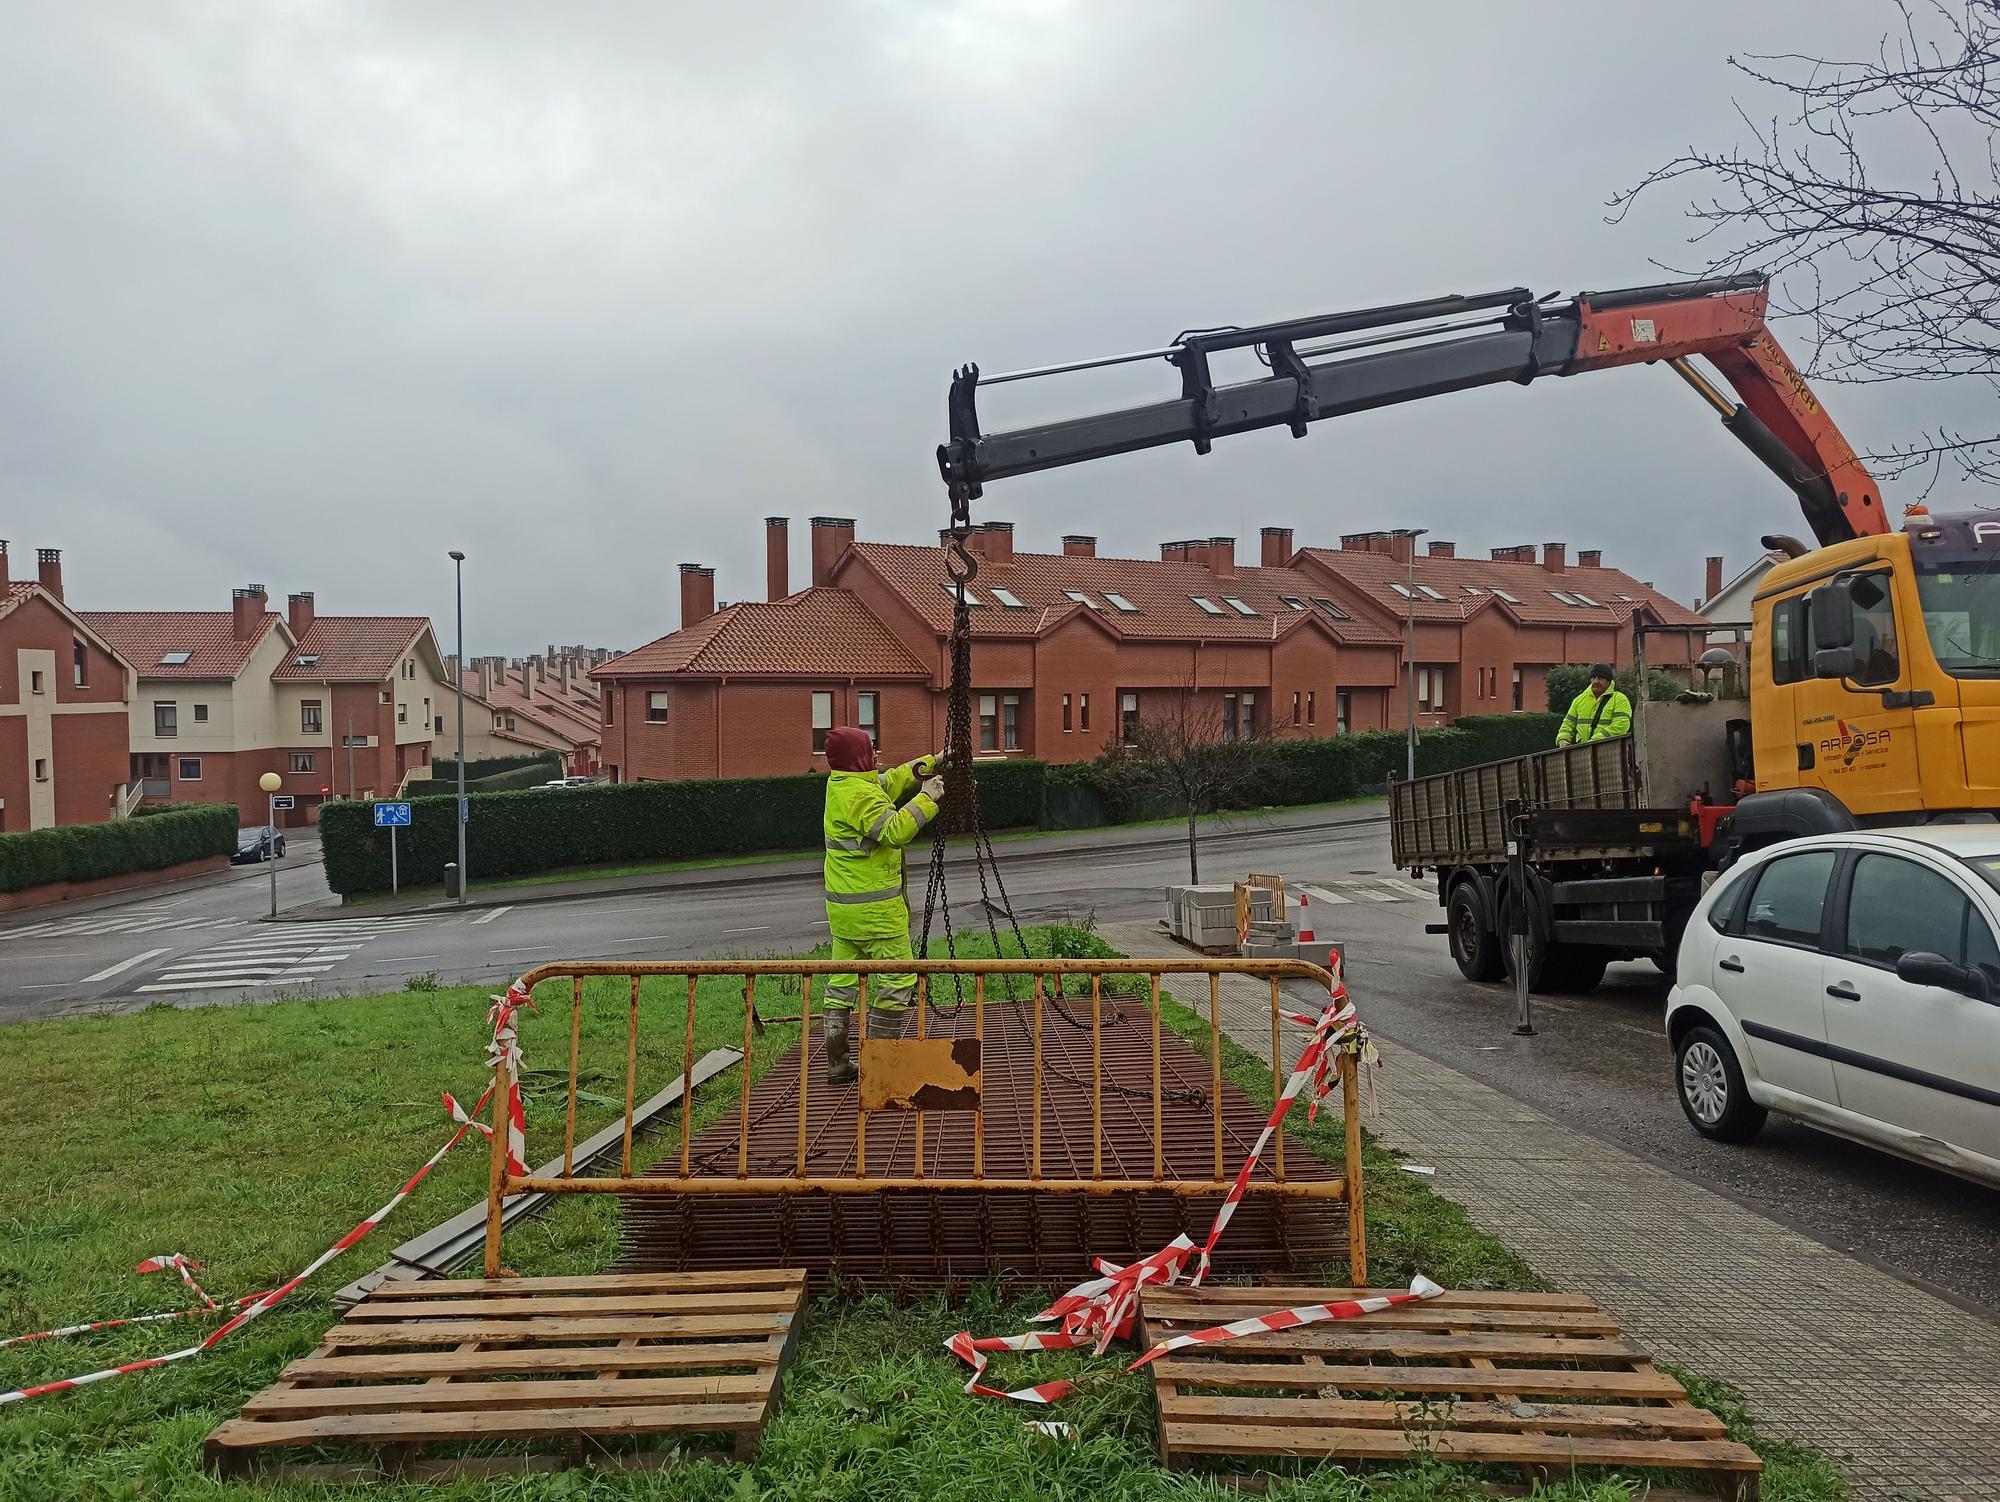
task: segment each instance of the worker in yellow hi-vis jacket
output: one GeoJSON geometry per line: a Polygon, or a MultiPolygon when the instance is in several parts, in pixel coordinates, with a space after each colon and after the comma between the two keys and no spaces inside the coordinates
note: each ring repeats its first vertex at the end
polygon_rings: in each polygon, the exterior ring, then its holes
{"type": "MultiPolygon", "coordinates": [[[[824,811],[824,884],[834,960],[895,960],[912,958],[903,850],[936,818],[944,788],[937,755],[878,771],[874,745],[866,730],[845,725],[829,730],[825,749],[830,769],[824,811]],[[897,802],[923,778],[922,787],[899,808],[897,802]]],[[[860,997],[860,975],[836,973],[825,990],[823,1022],[828,1083],[837,1084],[853,1081],[858,1072],[850,1021],[860,997]]],[[[876,973],[869,980],[869,1009],[860,1036],[900,1036],[917,985],[914,973],[876,973]]]]}
{"type": "Polygon", "coordinates": [[[1609,663],[1596,663],[1591,670],[1591,683],[1573,699],[1557,732],[1556,745],[1582,744],[1631,734],[1632,708],[1629,697],[1615,686],[1613,669],[1609,663]]]}

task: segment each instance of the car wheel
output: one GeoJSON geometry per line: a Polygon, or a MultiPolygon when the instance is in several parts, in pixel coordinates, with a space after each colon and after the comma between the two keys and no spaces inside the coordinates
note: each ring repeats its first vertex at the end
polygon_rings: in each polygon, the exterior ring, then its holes
{"type": "Polygon", "coordinates": [[[1676,1083],[1681,1106],[1692,1126],[1703,1135],[1727,1142],[1744,1142],[1755,1136],[1767,1121],[1768,1111],[1751,1100],[1737,1059],[1727,1040],[1713,1026],[1692,1027],[1681,1039],[1676,1052],[1676,1083]]]}
{"type": "Polygon", "coordinates": [[[281,837],[276,843],[275,848],[275,853],[276,857],[281,858],[286,854],[286,846],[284,841],[281,837]]]}
{"type": "Polygon", "coordinates": [[[1450,890],[1446,907],[1447,928],[1451,953],[1463,976],[1470,981],[1489,982],[1502,978],[1506,970],[1500,937],[1488,926],[1476,889],[1470,880],[1462,880],[1450,890]]]}

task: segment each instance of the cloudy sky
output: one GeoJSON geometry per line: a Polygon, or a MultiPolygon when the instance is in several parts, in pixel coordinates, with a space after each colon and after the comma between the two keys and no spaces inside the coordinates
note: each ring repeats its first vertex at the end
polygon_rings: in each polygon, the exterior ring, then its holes
{"type": "MultiPolygon", "coordinates": [[[[1642,283],[1692,256],[1672,193],[1609,226],[1604,200],[1680,149],[1739,137],[1732,99],[1770,109],[1725,63],[1729,52],[1864,52],[1886,18],[1880,0],[1692,0],[1665,11],[1590,3],[1393,5],[1184,0],[888,0],[760,5],[118,0],[11,0],[0,83],[0,530],[22,555],[61,545],[71,600],[88,608],[224,608],[232,584],[317,590],[322,611],[452,614],[447,548],[466,550],[470,650],[524,652],[552,640],[635,646],[676,624],[678,561],[714,564],[723,600],[762,594],[762,516],[794,517],[794,580],[804,576],[805,517],[851,514],[874,540],[930,539],[945,507],[933,460],[953,364],[1003,368],[1158,344],[1179,330],[1525,284],[1544,292],[1642,283]]],[[[1162,539],[1291,524],[1302,542],[1385,525],[1425,526],[1466,548],[1561,539],[1691,597],[1707,552],[1746,563],[1762,530],[1798,530],[1796,507],[1664,370],[1485,391],[1223,444],[1204,460],[1182,447],[994,485],[980,516],[1014,521],[1020,548],[1091,530],[1104,551],[1151,557],[1162,539]]],[[[988,427],[1173,392],[1172,371],[1153,366],[994,392],[988,427]]],[[[1859,448],[1912,436],[1950,395],[1834,390],[1829,403],[1859,448]]]]}

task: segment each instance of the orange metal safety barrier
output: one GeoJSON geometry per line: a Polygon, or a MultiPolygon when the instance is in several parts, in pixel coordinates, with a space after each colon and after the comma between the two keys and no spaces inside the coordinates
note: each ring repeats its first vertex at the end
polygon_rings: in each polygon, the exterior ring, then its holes
{"type": "MultiPolygon", "coordinates": [[[[874,1194],[884,1190],[995,1191],[1104,1195],[1142,1191],[1183,1196],[1222,1196],[1241,1165],[1225,1162],[1220,981],[1226,974],[1268,981],[1272,1093],[1281,1094],[1290,1070],[1282,1054],[1281,1024],[1289,1009],[1280,992],[1285,979],[1309,980],[1322,995],[1332,988],[1329,972],[1302,961],[1190,958],[852,961],[747,960],[552,963],[528,971],[519,984],[527,990],[562,979],[570,981],[570,1022],[562,1173],[552,1177],[512,1175],[506,1164],[507,1063],[499,1062],[494,1101],[485,1260],[487,1277],[501,1271],[502,1199],[521,1192],[697,1195],[874,1194]],[[862,1053],[863,1089],[856,1092],[852,1173],[817,1174],[808,1165],[807,1115],[816,1083],[810,1074],[814,978],[839,973],[861,975],[860,1007],[866,1009],[871,975],[918,974],[915,1038],[868,1040],[862,1053]],[[629,980],[622,1148],[616,1173],[586,1177],[573,1171],[585,980],[618,977],[629,980]],[[1170,1172],[1163,1145],[1161,980],[1170,975],[1206,976],[1209,1041],[1207,1108],[1212,1128],[1201,1175],[1170,1172]],[[743,1023],[735,1172],[698,1172],[692,1159],[695,1010],[699,981],[720,975],[742,979],[743,1023]],[[799,977],[802,995],[795,1160],[789,1174],[751,1173],[751,1099],[756,1053],[758,981],[774,977],[799,977]],[[635,1176],[633,1145],[643,979],[685,977],[682,1053],[679,1159],[635,1176]],[[1043,1133],[1045,1013],[1059,998],[1080,1006],[1086,996],[1069,988],[1077,977],[1088,982],[1090,1050],[1090,1173],[1045,1173],[1043,1133]],[[1032,1039],[1029,1121],[1024,1172],[989,1173],[981,1056],[992,1008],[1028,1008],[1025,1030],[1032,1039]],[[1107,1008],[1143,1003],[1150,1028],[1150,1089],[1113,1080],[1110,1088],[1123,1101],[1150,1101],[1151,1172],[1107,1171],[1103,1050],[1107,1008]],[[943,1175],[925,1171],[925,1110],[939,1107],[972,1115],[969,1171],[943,1175]],[[914,1165],[893,1172],[871,1171],[868,1158],[868,1118],[881,1110],[914,1111],[914,1165]],[[931,980],[937,976],[971,976],[972,1049],[961,1033],[941,1048],[929,1032],[931,980]],[[1029,976],[1029,996],[988,998],[988,978],[1029,976]],[[1105,977],[1146,977],[1145,994],[1106,993],[1105,977]]],[[[1345,1117],[1344,1168],[1338,1177],[1288,1177],[1282,1132],[1246,1193],[1344,1203],[1354,1283],[1366,1283],[1358,1097],[1354,1057],[1343,1051],[1339,1064],[1345,1117]]]]}

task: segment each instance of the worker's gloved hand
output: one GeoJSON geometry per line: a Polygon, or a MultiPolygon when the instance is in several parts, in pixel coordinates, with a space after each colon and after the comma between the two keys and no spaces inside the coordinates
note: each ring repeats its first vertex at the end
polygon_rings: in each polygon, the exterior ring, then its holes
{"type": "Polygon", "coordinates": [[[944,778],[940,775],[933,775],[923,783],[921,791],[935,802],[941,802],[944,795],[945,783],[944,778]]]}
{"type": "Polygon", "coordinates": [[[921,756],[912,763],[913,770],[921,777],[931,777],[939,774],[946,759],[945,753],[941,751],[921,756]]]}

